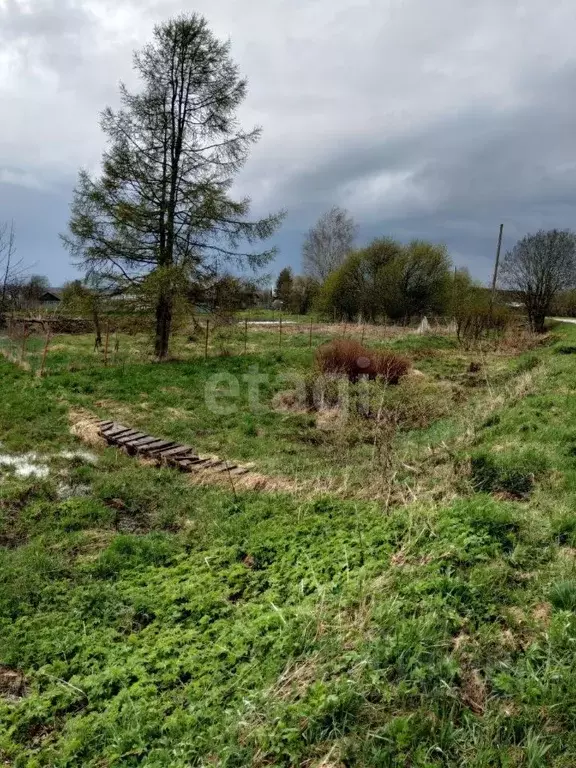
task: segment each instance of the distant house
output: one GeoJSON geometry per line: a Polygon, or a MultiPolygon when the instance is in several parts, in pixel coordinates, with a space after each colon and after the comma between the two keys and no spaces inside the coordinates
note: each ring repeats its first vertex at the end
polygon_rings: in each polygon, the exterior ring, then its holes
{"type": "Polygon", "coordinates": [[[42,308],[48,310],[53,310],[58,308],[62,300],[62,291],[59,289],[52,288],[45,291],[39,298],[39,303],[42,308]]]}

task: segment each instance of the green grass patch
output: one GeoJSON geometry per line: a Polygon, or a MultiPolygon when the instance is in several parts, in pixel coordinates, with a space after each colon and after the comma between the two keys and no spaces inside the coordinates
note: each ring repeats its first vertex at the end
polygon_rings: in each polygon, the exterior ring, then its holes
{"type": "Polygon", "coordinates": [[[507,452],[497,453],[486,449],[477,451],[471,455],[471,476],[475,490],[479,492],[496,492],[507,493],[520,498],[525,498],[530,495],[535,485],[537,478],[542,477],[548,469],[548,458],[543,452],[531,448],[520,452],[507,452]]]}
{"type": "MultiPolygon", "coordinates": [[[[354,422],[348,436],[334,431],[317,443],[316,414],[240,408],[224,419],[211,414],[204,401],[205,382],[214,374],[244,375],[252,364],[275,376],[288,368],[309,371],[312,354],[306,346],[156,365],[140,361],[106,369],[99,365],[72,371],[64,349],[59,369],[42,381],[0,359],[0,427],[6,452],[36,451],[51,469],[47,478],[22,477],[0,466],[0,760],[17,768],[37,766],[136,767],[243,766],[397,768],[569,766],[576,762],[574,645],[576,638],[574,567],[576,476],[572,357],[542,348],[519,360],[500,352],[485,360],[480,383],[464,396],[453,376],[467,376],[471,357],[442,340],[413,337],[402,343],[424,354],[417,366],[430,365],[428,377],[379,393],[406,424],[394,435],[394,464],[374,463],[375,446],[354,422]],[[258,459],[259,466],[295,477],[322,471],[361,473],[343,493],[260,493],[224,485],[194,486],[183,473],[141,465],[112,448],[97,451],[97,462],[63,459],[61,451],[79,447],[68,432],[67,409],[81,406],[221,454],[258,459]],[[363,493],[375,473],[395,480],[377,499],[363,493]],[[26,677],[25,695],[8,694],[6,668],[26,677]]],[[[264,384],[263,403],[270,406],[279,386],[264,384]]],[[[561,328],[564,344],[575,340],[576,329],[561,328]]]]}

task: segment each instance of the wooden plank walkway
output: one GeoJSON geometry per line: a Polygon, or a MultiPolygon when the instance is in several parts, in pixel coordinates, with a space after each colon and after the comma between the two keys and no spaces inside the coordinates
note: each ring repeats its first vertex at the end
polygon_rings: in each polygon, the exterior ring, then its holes
{"type": "Polygon", "coordinates": [[[109,444],[120,447],[130,455],[134,455],[155,460],[159,465],[170,466],[185,472],[207,472],[220,473],[229,472],[232,476],[245,475],[251,470],[233,463],[213,458],[200,458],[194,448],[173,441],[165,440],[155,437],[112,421],[98,421],[97,425],[101,435],[109,444]]]}

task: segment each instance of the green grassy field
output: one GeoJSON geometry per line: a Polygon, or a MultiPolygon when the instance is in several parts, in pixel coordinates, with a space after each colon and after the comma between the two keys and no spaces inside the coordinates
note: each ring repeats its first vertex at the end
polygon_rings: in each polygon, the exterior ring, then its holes
{"type": "MultiPolygon", "coordinates": [[[[411,486],[419,482],[405,466],[420,462],[423,445],[440,445],[449,437],[461,433],[478,408],[491,407],[492,393],[514,379],[518,363],[513,351],[483,352],[462,350],[454,337],[446,334],[419,336],[401,329],[313,325],[311,336],[308,326],[286,327],[282,341],[276,328],[250,327],[246,344],[243,326],[223,327],[211,334],[207,360],[202,334],[189,340],[185,335],[177,337],[173,346],[174,360],[161,366],[148,361],[149,341],[145,336],[119,336],[117,353],[111,340],[108,367],[103,366],[103,351],[94,353],[92,336],[62,336],[53,338],[47,360],[48,375],[42,386],[70,408],[86,408],[103,418],[111,418],[159,436],[192,444],[202,453],[237,462],[254,462],[261,474],[287,479],[314,492],[322,491],[354,496],[363,493],[371,498],[388,494],[389,463],[393,455],[397,470],[411,486]],[[311,378],[315,348],[336,335],[345,335],[407,355],[425,376],[418,380],[412,379],[385,392],[374,387],[368,394],[373,411],[382,406],[399,414],[393,437],[395,450],[389,451],[389,432],[382,446],[383,429],[364,418],[324,419],[323,429],[318,429],[318,419],[304,407],[287,407],[281,393],[293,390],[311,378]],[[249,376],[259,376],[257,408],[250,403],[254,389],[249,376]],[[471,375],[467,372],[472,362],[480,363],[481,370],[471,375]]],[[[39,370],[43,339],[30,339],[26,359],[33,372],[39,370]]],[[[361,387],[349,392],[352,401],[362,396],[361,387]]]]}
{"type": "MultiPolygon", "coordinates": [[[[450,336],[371,332],[368,342],[405,353],[424,375],[370,395],[395,416],[392,428],[356,415],[341,425],[321,425],[318,413],[282,407],[283,373],[307,376],[313,365],[308,333],[299,328],[280,345],[275,331],[251,329],[245,355],[241,328],[224,330],[205,361],[202,341],[178,340],[174,361],[159,366],[145,360],[145,338],[121,338],[119,352],[106,369],[87,336],[54,338],[45,379],[0,358],[0,471],[0,763],[21,767],[203,766],[366,767],[514,766],[567,768],[576,765],[576,402],[574,395],[576,328],[558,325],[548,343],[528,350],[465,351],[450,336]],[[69,432],[69,413],[79,408],[194,445],[202,452],[254,463],[254,472],[287,480],[285,493],[255,492],[226,485],[198,485],[175,471],[145,466],[111,448],[86,450],[69,432]],[[206,383],[223,372],[241,381],[231,414],[217,417],[206,404],[206,383]],[[242,378],[254,365],[265,376],[259,413],[250,412],[242,378]]],[[[29,362],[34,369],[41,341],[31,342],[29,362]]],[[[322,327],[313,333],[313,347],[327,337],[322,327]]]]}

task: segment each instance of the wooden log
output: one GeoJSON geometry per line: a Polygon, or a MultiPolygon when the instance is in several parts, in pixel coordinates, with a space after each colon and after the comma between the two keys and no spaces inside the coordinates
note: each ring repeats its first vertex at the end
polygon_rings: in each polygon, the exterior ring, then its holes
{"type": "Polygon", "coordinates": [[[184,459],[176,459],[170,462],[172,464],[178,468],[182,471],[189,471],[189,468],[194,464],[194,460],[184,459]]]}
{"type": "Polygon", "coordinates": [[[229,463],[224,463],[222,467],[220,468],[215,469],[216,472],[221,473],[228,471],[232,471],[232,470],[237,468],[236,464],[231,463],[227,462],[229,463]]]}
{"type": "Polygon", "coordinates": [[[130,444],[148,436],[144,433],[140,432],[136,432],[133,434],[129,434],[115,439],[115,442],[119,445],[125,445],[130,444]]]}
{"type": "Polygon", "coordinates": [[[155,443],[150,444],[144,447],[141,452],[151,457],[156,457],[164,451],[173,448],[178,445],[172,441],[161,440],[157,439],[155,443]]]}
{"type": "Polygon", "coordinates": [[[189,456],[178,455],[174,457],[170,457],[165,461],[171,466],[178,466],[186,461],[187,465],[200,464],[207,461],[196,456],[189,456]]]}
{"type": "Polygon", "coordinates": [[[179,460],[177,459],[173,461],[174,465],[184,470],[201,469],[207,468],[214,463],[212,459],[202,459],[199,458],[195,459],[183,459],[179,460]]]}
{"type": "Polygon", "coordinates": [[[127,433],[128,432],[132,432],[135,431],[122,425],[117,424],[105,430],[101,430],[102,435],[108,440],[111,440],[116,437],[127,433]]]}
{"type": "Polygon", "coordinates": [[[146,437],[135,441],[130,446],[139,450],[144,449],[149,445],[154,444],[158,442],[158,438],[148,435],[146,437]]]}
{"type": "Polygon", "coordinates": [[[115,443],[122,438],[127,437],[134,437],[137,435],[143,434],[132,428],[131,429],[127,429],[122,432],[118,432],[112,435],[107,435],[106,438],[111,441],[115,443]]]}
{"type": "Polygon", "coordinates": [[[138,445],[141,441],[141,439],[136,439],[132,438],[124,442],[120,442],[120,445],[125,448],[128,452],[132,454],[141,453],[145,453],[145,450],[139,450],[138,445]]]}
{"type": "Polygon", "coordinates": [[[129,429],[126,426],[114,421],[110,422],[102,423],[100,426],[102,432],[120,429],[129,429]]]}
{"type": "Polygon", "coordinates": [[[216,467],[220,467],[222,465],[222,461],[213,459],[205,459],[195,462],[191,462],[190,465],[192,471],[208,469],[212,469],[216,467]]]}
{"type": "Polygon", "coordinates": [[[196,451],[191,447],[179,445],[173,448],[159,451],[159,457],[164,460],[168,460],[172,458],[180,457],[185,458],[198,458],[196,451]]]}
{"type": "Polygon", "coordinates": [[[108,435],[106,437],[107,440],[112,443],[117,444],[121,438],[134,438],[138,435],[139,436],[145,436],[134,429],[130,429],[122,433],[118,433],[112,436],[108,435]]]}

